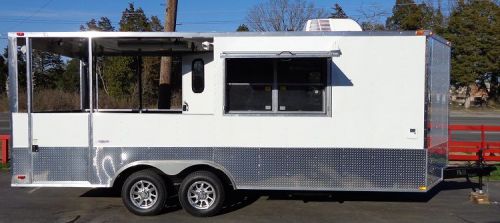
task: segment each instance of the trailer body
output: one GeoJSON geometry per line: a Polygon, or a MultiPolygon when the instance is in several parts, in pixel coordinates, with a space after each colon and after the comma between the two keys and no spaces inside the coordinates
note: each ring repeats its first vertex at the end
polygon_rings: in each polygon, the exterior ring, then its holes
{"type": "Polygon", "coordinates": [[[431,33],[399,32],[300,32],[278,33],[143,33],[56,32],[52,33],[9,33],[9,91],[12,125],[12,186],[31,187],[112,187],[118,177],[132,168],[143,166],[153,167],[168,175],[176,175],[193,168],[214,168],[225,174],[235,189],[279,190],[378,191],[426,192],[443,179],[443,170],[447,165],[448,94],[450,65],[450,47],[447,41],[431,33]],[[101,94],[95,67],[99,55],[138,55],[179,55],[182,59],[182,111],[140,108],[128,110],[99,108],[96,95],[101,94]],[[80,111],[38,112],[33,110],[33,97],[37,97],[33,77],[33,53],[37,50],[49,50],[80,60],[80,111]],[[194,71],[196,60],[203,62],[202,87],[195,87],[194,82],[201,80],[194,71]],[[27,57],[26,68],[18,64],[18,53],[27,57]],[[26,69],[26,83],[18,82],[22,69],[26,69]],[[19,89],[25,90],[27,97],[21,99],[19,89]],[[26,104],[26,111],[22,111],[20,104],[26,104]]]}

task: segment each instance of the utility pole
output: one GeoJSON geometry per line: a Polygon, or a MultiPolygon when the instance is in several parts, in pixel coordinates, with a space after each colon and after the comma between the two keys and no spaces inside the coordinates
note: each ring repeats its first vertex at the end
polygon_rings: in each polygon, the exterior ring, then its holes
{"type": "MultiPolygon", "coordinates": [[[[170,109],[172,92],[171,84],[172,66],[172,62],[173,58],[170,56],[162,56],[161,59],[160,73],[159,84],[159,88],[158,109],[170,109]]],[[[178,0],[166,0],[165,19],[165,32],[175,32],[176,28],[177,8],[178,0]]]]}

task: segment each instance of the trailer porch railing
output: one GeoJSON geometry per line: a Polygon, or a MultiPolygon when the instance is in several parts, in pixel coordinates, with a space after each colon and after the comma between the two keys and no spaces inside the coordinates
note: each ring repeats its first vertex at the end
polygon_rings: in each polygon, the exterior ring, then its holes
{"type": "Polygon", "coordinates": [[[449,125],[448,159],[451,161],[476,161],[480,162],[485,161],[496,162],[500,162],[500,141],[493,141],[487,140],[486,134],[489,132],[500,132],[500,126],[474,125],[449,125]],[[452,136],[453,132],[461,132],[459,131],[476,132],[480,134],[480,139],[475,141],[455,141],[452,136]]]}
{"type": "Polygon", "coordinates": [[[8,156],[8,152],[9,144],[8,146],[10,139],[10,135],[0,135],[1,151],[1,155],[0,157],[2,166],[7,166],[8,160],[9,154],[8,156]]]}

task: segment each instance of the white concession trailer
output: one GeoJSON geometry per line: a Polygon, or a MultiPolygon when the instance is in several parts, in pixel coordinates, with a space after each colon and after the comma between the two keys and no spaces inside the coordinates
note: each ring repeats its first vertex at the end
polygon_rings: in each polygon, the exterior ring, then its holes
{"type": "Polygon", "coordinates": [[[276,190],[369,191],[426,192],[443,179],[443,170],[447,164],[448,95],[450,66],[450,43],[428,31],[394,32],[339,31],[335,32],[204,33],[132,32],[55,32],[9,33],[9,92],[12,117],[12,187],[122,187],[122,197],[127,208],[134,213],[144,215],[160,213],[167,197],[178,192],[181,205],[190,213],[197,216],[214,215],[223,205],[225,189],[276,190]],[[104,92],[98,87],[100,80],[96,66],[102,56],[169,56],[182,58],[182,109],[160,109],[140,104],[132,108],[103,108],[97,101],[104,92]],[[37,49],[79,60],[79,107],[56,111],[35,111],[33,102],[37,96],[33,55],[37,49]],[[24,58],[22,65],[18,58],[24,58]]]}

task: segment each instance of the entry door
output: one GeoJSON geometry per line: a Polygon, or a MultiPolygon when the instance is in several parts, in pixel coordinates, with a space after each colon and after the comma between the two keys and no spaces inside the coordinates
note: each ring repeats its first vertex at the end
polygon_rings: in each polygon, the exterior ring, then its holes
{"type": "Polygon", "coordinates": [[[89,153],[88,127],[89,119],[89,114],[85,113],[68,113],[70,112],[54,113],[31,113],[32,123],[32,138],[33,178],[33,183],[71,183],[88,181],[89,153]]]}

